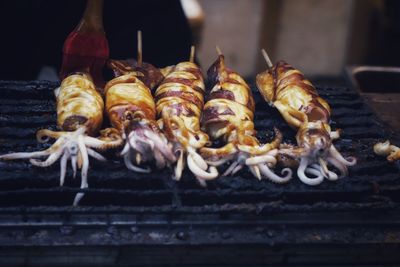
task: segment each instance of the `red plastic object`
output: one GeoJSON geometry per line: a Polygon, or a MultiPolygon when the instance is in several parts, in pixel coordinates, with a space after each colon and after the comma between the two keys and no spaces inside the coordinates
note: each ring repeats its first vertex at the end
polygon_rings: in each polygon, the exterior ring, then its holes
{"type": "Polygon", "coordinates": [[[68,36],[64,43],[63,50],[63,60],[60,73],[60,79],[63,79],[70,74],[74,72],[89,72],[94,80],[97,87],[103,87],[104,83],[102,72],[104,66],[109,56],[109,48],[103,27],[102,18],[102,14],[103,0],[88,0],[84,15],[76,28],[68,36]]]}

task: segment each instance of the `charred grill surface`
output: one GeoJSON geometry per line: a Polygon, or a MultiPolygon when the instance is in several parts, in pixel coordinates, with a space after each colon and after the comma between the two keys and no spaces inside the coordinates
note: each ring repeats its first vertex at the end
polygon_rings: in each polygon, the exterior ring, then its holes
{"type": "MultiPolygon", "coordinates": [[[[208,182],[206,189],[202,188],[185,172],[179,184],[172,180],[170,171],[155,169],[149,174],[132,173],[125,168],[123,162],[112,152],[106,155],[110,159],[107,163],[91,162],[89,181],[90,187],[78,207],[71,207],[71,199],[79,190],[80,180],[72,178],[72,171],[68,171],[65,186],[59,188],[59,169],[57,165],[44,169],[32,166],[26,161],[0,161],[0,244],[63,245],[83,244],[87,245],[140,244],[238,244],[242,243],[263,244],[300,244],[304,243],[325,244],[334,241],[341,243],[354,242],[358,244],[386,242],[400,243],[399,203],[400,199],[400,169],[398,165],[388,163],[385,159],[374,155],[372,148],[374,143],[390,138],[397,144],[399,140],[377,120],[372,112],[353,90],[346,88],[318,88],[318,92],[332,107],[332,127],[343,129],[341,139],[334,143],[344,156],[355,155],[359,163],[349,169],[349,176],[334,182],[325,182],[316,187],[310,187],[295,179],[283,186],[264,180],[258,181],[246,169],[231,177],[224,177],[208,182]],[[5,234],[9,227],[15,230],[5,234]],[[384,231],[379,231],[378,227],[386,227],[384,231]]],[[[46,128],[55,129],[56,121],[53,89],[59,84],[48,82],[11,82],[0,82],[0,155],[12,151],[31,151],[43,149],[46,145],[38,144],[35,138],[36,130],[46,128]]],[[[256,103],[255,124],[261,143],[272,139],[274,125],[282,131],[285,142],[295,143],[295,131],[289,128],[276,110],[268,106],[252,85],[256,103]]]]}
{"type": "MultiPolygon", "coordinates": [[[[319,88],[319,92],[332,106],[333,127],[343,129],[342,138],[334,143],[346,155],[355,154],[360,162],[351,168],[349,177],[335,182],[324,183],[315,188],[304,185],[295,179],[286,185],[277,185],[267,181],[258,181],[246,170],[232,177],[223,177],[209,183],[207,189],[200,188],[187,173],[180,183],[171,182],[170,172],[154,170],[151,174],[136,174],[125,169],[118,158],[112,153],[108,154],[109,162],[101,163],[92,161],[89,180],[91,187],[81,205],[97,206],[104,205],[144,206],[163,205],[172,205],[176,207],[193,206],[201,206],[209,204],[254,204],[277,200],[295,204],[313,204],[326,201],[338,203],[342,201],[364,202],[373,195],[393,197],[393,192],[400,184],[398,167],[373,154],[372,146],[376,141],[388,138],[390,134],[375,118],[370,110],[356,93],[346,88],[319,88]]],[[[0,82],[2,97],[0,104],[0,126],[1,154],[11,151],[29,151],[42,149],[44,145],[37,143],[35,137],[36,130],[44,128],[55,128],[55,104],[52,90],[59,84],[47,82],[0,82]]],[[[32,206],[43,205],[48,206],[69,205],[70,197],[78,191],[79,180],[67,179],[66,187],[58,187],[58,166],[43,169],[32,166],[25,161],[0,161],[0,206],[32,206]]],[[[272,130],[275,125],[283,132],[285,142],[294,143],[295,132],[284,122],[278,112],[268,106],[254,89],[256,104],[255,123],[260,141],[269,141],[273,136],[272,130]]],[[[67,173],[70,178],[72,173],[67,173]]]]}

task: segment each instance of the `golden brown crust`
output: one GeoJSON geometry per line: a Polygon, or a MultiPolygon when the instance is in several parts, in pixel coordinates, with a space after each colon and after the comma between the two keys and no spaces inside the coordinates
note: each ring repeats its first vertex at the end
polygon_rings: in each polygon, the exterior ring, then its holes
{"type": "Polygon", "coordinates": [[[128,121],[130,121],[135,117],[139,117],[151,121],[155,121],[155,104],[149,88],[140,80],[138,78],[136,73],[129,73],[113,79],[107,83],[105,87],[106,101],[106,111],[112,125],[120,131],[124,131],[128,121]]]}
{"type": "Polygon", "coordinates": [[[181,62],[174,67],[169,69],[164,80],[155,92],[156,106],[158,117],[164,117],[160,120],[160,124],[168,124],[163,126],[169,139],[173,139],[178,138],[172,132],[170,127],[181,128],[181,136],[184,138],[179,141],[186,143],[185,139],[190,139],[192,137],[198,138],[198,147],[204,146],[208,140],[208,136],[201,132],[200,127],[200,119],[204,103],[204,94],[205,88],[203,78],[200,70],[198,66],[191,62],[181,62]],[[175,125],[173,127],[171,123],[175,125]]]}
{"type": "Polygon", "coordinates": [[[74,131],[83,125],[87,127],[87,133],[91,135],[98,131],[100,129],[103,119],[103,113],[104,103],[102,97],[96,90],[93,82],[89,75],[85,74],[75,74],[69,76],[62,81],[59,91],[57,93],[57,123],[60,128],[66,131],[74,131]]]}
{"type": "Polygon", "coordinates": [[[225,67],[223,55],[220,55],[208,71],[208,77],[210,85],[210,90],[208,93],[208,100],[204,107],[204,114],[202,120],[202,124],[206,131],[210,135],[212,139],[216,139],[223,137],[226,142],[232,142],[236,144],[248,145],[249,146],[259,145],[258,140],[254,137],[255,133],[253,120],[254,116],[254,100],[250,88],[244,80],[236,73],[230,70],[225,67]]]}
{"type": "MultiPolygon", "coordinates": [[[[286,157],[291,157],[300,161],[297,171],[297,175],[300,180],[306,184],[315,186],[321,183],[325,178],[332,181],[337,180],[339,175],[328,168],[328,164],[333,166],[340,171],[340,176],[347,175],[347,167],[356,164],[356,159],[352,157],[344,158],[336,149],[332,143],[333,139],[339,138],[339,131],[332,132],[329,124],[331,111],[329,106],[326,101],[319,97],[316,89],[304,76],[300,71],[295,69],[285,62],[281,61],[274,66],[268,65],[271,66],[268,70],[258,75],[256,79],[257,86],[263,96],[270,104],[275,106],[289,125],[297,130],[296,138],[297,142],[297,146],[288,146],[282,145],[279,150],[280,154],[286,156],[280,158],[282,164],[288,166],[293,164],[286,157]],[[306,174],[311,174],[316,177],[310,177],[306,174]]],[[[263,50],[264,57],[269,63],[269,58],[263,50]]]]}
{"type": "Polygon", "coordinates": [[[110,59],[106,64],[113,70],[116,77],[131,73],[137,73],[137,77],[152,91],[160,84],[164,77],[162,72],[157,68],[149,63],[143,62],[139,65],[135,60],[116,60],[110,59]]]}
{"type": "Polygon", "coordinates": [[[294,128],[298,128],[303,124],[307,122],[313,122],[320,121],[328,125],[331,111],[329,105],[323,99],[319,97],[316,89],[304,76],[300,71],[295,69],[287,63],[280,61],[271,69],[257,75],[257,86],[266,101],[275,105],[282,114],[286,121],[294,128]]]}

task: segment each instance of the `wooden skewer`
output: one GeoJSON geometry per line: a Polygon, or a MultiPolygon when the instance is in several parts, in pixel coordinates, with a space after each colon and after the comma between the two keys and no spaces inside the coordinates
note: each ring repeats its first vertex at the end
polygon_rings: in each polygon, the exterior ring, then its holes
{"type": "Polygon", "coordinates": [[[222,52],[220,48],[218,47],[220,46],[216,46],[216,48],[218,55],[222,55],[222,52]]]}
{"type": "Polygon", "coordinates": [[[142,32],[139,30],[137,33],[137,42],[138,40],[137,49],[138,49],[137,52],[137,60],[138,66],[141,66],[142,64],[142,32]]]}
{"type": "Polygon", "coordinates": [[[194,62],[195,52],[195,47],[193,44],[191,47],[190,58],[190,62],[194,63],[192,62],[194,62]]]}
{"type": "Polygon", "coordinates": [[[216,48],[218,55],[223,57],[220,60],[220,71],[219,80],[221,83],[225,81],[228,75],[226,71],[226,68],[224,59],[222,51],[217,44],[216,48]]]}
{"type": "Polygon", "coordinates": [[[273,65],[270,58],[269,57],[265,49],[261,49],[262,54],[266,62],[269,69],[272,69],[273,67],[273,65]]]}

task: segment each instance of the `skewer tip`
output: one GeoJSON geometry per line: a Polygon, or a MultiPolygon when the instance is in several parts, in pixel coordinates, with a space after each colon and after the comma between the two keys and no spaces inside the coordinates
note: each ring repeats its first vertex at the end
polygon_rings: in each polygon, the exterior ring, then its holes
{"type": "Polygon", "coordinates": [[[194,62],[195,52],[195,47],[193,44],[191,47],[190,58],[190,62],[194,62]]]}
{"type": "Polygon", "coordinates": [[[138,48],[137,53],[137,60],[139,67],[142,63],[142,34],[141,30],[138,30],[137,35],[137,43],[138,41],[137,50],[138,48]]]}
{"type": "Polygon", "coordinates": [[[216,46],[216,50],[219,56],[222,55],[222,52],[218,45],[216,46]]]}
{"type": "Polygon", "coordinates": [[[273,65],[271,60],[268,55],[265,49],[261,49],[261,52],[266,62],[269,69],[272,69],[273,65]]]}
{"type": "Polygon", "coordinates": [[[227,79],[228,75],[227,71],[226,73],[225,59],[219,46],[217,44],[216,46],[216,50],[218,54],[219,67],[219,71],[220,73],[219,78],[218,78],[221,83],[227,79]]]}

